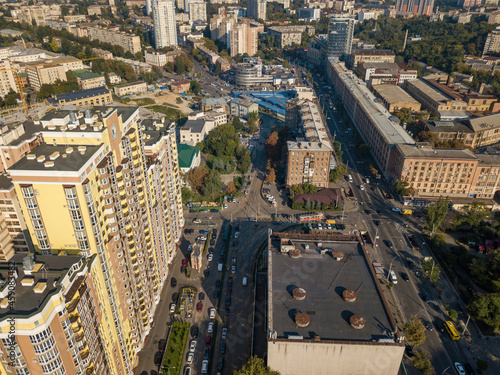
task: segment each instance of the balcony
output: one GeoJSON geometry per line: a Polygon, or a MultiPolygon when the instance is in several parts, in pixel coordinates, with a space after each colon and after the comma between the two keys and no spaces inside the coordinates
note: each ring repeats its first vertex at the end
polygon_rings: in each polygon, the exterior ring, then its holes
{"type": "Polygon", "coordinates": [[[76,342],[80,342],[84,339],[85,335],[83,331],[77,334],[75,334],[74,339],[75,337],[76,342]]]}
{"type": "Polygon", "coordinates": [[[79,314],[77,313],[73,314],[70,314],[69,317],[70,322],[73,323],[77,322],[77,321],[79,318],[79,314]]]}

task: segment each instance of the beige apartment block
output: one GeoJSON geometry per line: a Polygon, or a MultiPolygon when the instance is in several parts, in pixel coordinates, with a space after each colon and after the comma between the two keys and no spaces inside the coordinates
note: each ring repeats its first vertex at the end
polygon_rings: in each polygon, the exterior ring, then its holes
{"type": "Polygon", "coordinates": [[[39,90],[43,84],[54,84],[58,80],[63,81],[67,80],[66,74],[66,70],[63,65],[44,66],[37,62],[23,64],[28,76],[29,85],[34,89],[39,90]]]}
{"type": "Polygon", "coordinates": [[[23,122],[17,121],[13,123],[5,123],[0,129],[1,134],[0,141],[0,173],[4,173],[13,165],[24,157],[32,150],[42,143],[41,126],[36,124],[31,120],[27,120],[23,122]]]}
{"type": "Polygon", "coordinates": [[[128,83],[123,85],[117,86],[113,88],[116,95],[120,96],[131,95],[139,94],[147,91],[147,86],[146,82],[136,82],[132,83],[128,83]]]}
{"type": "Polygon", "coordinates": [[[90,40],[98,40],[102,42],[120,46],[126,51],[128,51],[134,54],[141,51],[141,45],[139,36],[134,35],[119,31],[111,30],[95,26],[92,26],[87,29],[90,40]]]}
{"type": "Polygon", "coordinates": [[[351,55],[351,61],[350,63],[352,68],[356,68],[359,63],[364,62],[382,62],[395,63],[395,53],[391,50],[377,50],[375,49],[371,50],[365,49],[367,50],[354,50],[351,55]]]}
{"type": "Polygon", "coordinates": [[[101,75],[96,73],[86,72],[82,72],[74,73],[76,72],[72,73],[75,75],[79,84],[82,90],[83,89],[89,89],[98,87],[105,86],[106,84],[104,76],[101,75]]]}
{"type": "Polygon", "coordinates": [[[14,71],[7,69],[12,69],[12,65],[9,60],[0,61],[0,96],[2,97],[8,94],[12,90],[15,92],[19,92],[14,76],[14,71]]]}
{"type": "Polygon", "coordinates": [[[252,57],[258,50],[258,34],[264,32],[264,25],[244,17],[238,21],[238,23],[232,24],[232,27],[230,37],[230,50],[231,56],[235,56],[238,54],[247,54],[252,57]]]}
{"type": "Polygon", "coordinates": [[[383,104],[389,112],[394,113],[399,111],[404,108],[408,108],[413,112],[419,112],[421,108],[421,104],[412,97],[402,89],[398,86],[394,85],[385,84],[381,85],[372,86],[372,90],[376,96],[382,100],[383,104]]]}
{"type": "Polygon", "coordinates": [[[276,26],[268,28],[267,33],[276,37],[280,43],[281,48],[285,48],[294,44],[300,46],[302,41],[302,32],[307,31],[310,35],[314,35],[315,29],[311,26],[276,26]]]}

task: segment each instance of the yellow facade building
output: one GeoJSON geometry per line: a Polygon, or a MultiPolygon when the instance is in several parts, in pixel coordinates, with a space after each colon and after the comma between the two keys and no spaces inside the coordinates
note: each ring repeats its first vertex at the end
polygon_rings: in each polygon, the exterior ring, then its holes
{"type": "Polygon", "coordinates": [[[149,331],[162,287],[168,275],[168,267],[176,253],[176,243],[180,238],[183,219],[174,124],[169,122],[141,123],[138,107],[96,107],[85,111],[51,111],[40,120],[45,142],[9,169],[37,253],[43,255],[79,255],[86,259],[98,257],[89,277],[95,287],[97,301],[106,320],[99,328],[109,344],[108,372],[112,374],[130,374],[137,360],[137,355],[149,331]]]}

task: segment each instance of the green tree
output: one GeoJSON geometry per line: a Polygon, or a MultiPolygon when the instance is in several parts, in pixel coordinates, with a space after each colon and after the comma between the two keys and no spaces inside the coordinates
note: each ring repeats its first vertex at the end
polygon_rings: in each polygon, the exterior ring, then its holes
{"type": "Polygon", "coordinates": [[[488,370],[489,366],[487,361],[483,359],[478,359],[477,364],[478,369],[479,369],[484,372],[488,370]]]}
{"type": "Polygon", "coordinates": [[[417,350],[416,352],[415,350],[415,355],[412,360],[413,366],[414,364],[415,368],[419,369],[423,375],[433,375],[435,374],[435,370],[430,360],[430,355],[429,353],[422,350],[417,350]]]}
{"type": "Polygon", "coordinates": [[[266,177],[266,181],[272,183],[274,183],[276,178],[276,176],[274,168],[270,168],[268,175],[266,177]]]}
{"type": "Polygon", "coordinates": [[[495,330],[500,328],[500,294],[496,293],[490,293],[492,294],[475,295],[471,303],[468,305],[468,309],[474,319],[480,320],[495,330]]]}
{"type": "Polygon", "coordinates": [[[334,149],[335,153],[336,154],[339,161],[341,161],[343,160],[342,155],[343,157],[343,152],[341,148],[341,143],[338,141],[334,141],[333,144],[334,149]]]}
{"type": "Polygon", "coordinates": [[[236,147],[238,146],[239,142],[239,138],[232,124],[227,123],[221,125],[210,131],[205,140],[203,149],[205,153],[209,153],[218,156],[226,155],[227,156],[235,156],[236,147]]]}
{"type": "Polygon", "coordinates": [[[194,195],[192,191],[192,190],[187,187],[182,187],[181,190],[182,202],[184,203],[189,202],[194,195]]]}
{"type": "Polygon", "coordinates": [[[216,171],[212,169],[206,177],[203,184],[202,191],[203,195],[213,197],[217,193],[221,192],[224,185],[221,180],[220,177],[219,172],[216,171]]]}
{"type": "Polygon", "coordinates": [[[242,125],[241,121],[239,117],[234,117],[233,120],[232,124],[235,131],[236,132],[240,132],[242,129],[242,125]]]}
{"type": "Polygon", "coordinates": [[[289,191],[291,196],[294,197],[295,195],[304,194],[313,194],[317,193],[318,189],[318,188],[310,183],[304,183],[302,184],[298,184],[290,186],[289,191]]]}
{"type": "Polygon", "coordinates": [[[453,320],[456,320],[458,318],[458,314],[456,310],[452,309],[451,308],[448,312],[449,317],[453,320]]]}
{"type": "Polygon", "coordinates": [[[257,112],[253,111],[255,112],[250,112],[248,115],[248,120],[247,125],[250,134],[254,134],[258,129],[259,123],[259,117],[258,112],[257,112]]]}
{"type": "Polygon", "coordinates": [[[413,316],[410,322],[405,324],[404,330],[405,332],[407,342],[412,346],[418,346],[424,343],[426,336],[425,328],[423,324],[421,319],[416,316],[413,316]]]}
{"type": "Polygon", "coordinates": [[[200,93],[201,89],[201,85],[198,81],[192,80],[190,83],[190,90],[196,95],[198,95],[200,93]]]}
{"type": "Polygon", "coordinates": [[[279,372],[271,370],[267,365],[266,367],[264,360],[256,356],[253,356],[246,362],[240,370],[234,370],[231,375],[280,375],[279,372]]]}
{"type": "Polygon", "coordinates": [[[304,208],[308,210],[311,209],[311,202],[309,198],[308,197],[304,205],[304,208]]]}
{"type": "Polygon", "coordinates": [[[478,227],[490,214],[490,210],[488,206],[483,202],[479,202],[475,201],[470,204],[462,207],[466,214],[465,222],[466,222],[473,228],[478,227]]]}
{"type": "Polygon", "coordinates": [[[53,52],[57,53],[59,51],[59,47],[57,41],[55,39],[51,39],[53,40],[50,43],[50,47],[53,52]]]}
{"type": "Polygon", "coordinates": [[[343,165],[342,165],[334,168],[330,173],[330,178],[329,176],[330,182],[336,182],[341,178],[347,174],[347,168],[343,165]]]}
{"type": "Polygon", "coordinates": [[[412,118],[411,110],[407,108],[404,108],[397,112],[396,115],[398,117],[402,124],[406,123],[409,124],[413,121],[413,116],[412,118]]]}
{"type": "Polygon", "coordinates": [[[193,189],[199,192],[200,192],[201,188],[203,187],[204,181],[209,172],[208,170],[203,167],[199,166],[189,171],[187,175],[187,179],[193,189]]]}
{"type": "Polygon", "coordinates": [[[405,196],[410,194],[409,189],[410,183],[406,180],[402,180],[396,179],[394,183],[394,185],[395,193],[401,195],[405,196]]]}
{"type": "Polygon", "coordinates": [[[219,61],[217,61],[215,65],[214,71],[214,75],[219,76],[221,72],[221,65],[219,61]]]}
{"type": "Polygon", "coordinates": [[[434,259],[430,259],[432,260],[424,260],[422,263],[422,268],[425,274],[430,281],[434,284],[438,281],[441,270],[437,263],[436,263],[434,259]]]}
{"type": "Polygon", "coordinates": [[[438,229],[445,218],[448,212],[449,208],[449,197],[443,198],[441,195],[436,203],[428,207],[426,214],[427,218],[426,223],[426,229],[431,230],[431,236],[433,236],[436,229],[438,229]]]}

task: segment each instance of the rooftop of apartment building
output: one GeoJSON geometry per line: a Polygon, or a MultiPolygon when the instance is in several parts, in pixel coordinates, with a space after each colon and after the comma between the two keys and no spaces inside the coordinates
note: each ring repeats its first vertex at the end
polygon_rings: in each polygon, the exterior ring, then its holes
{"type": "Polygon", "coordinates": [[[376,71],[381,70],[407,70],[408,68],[405,63],[401,63],[379,62],[363,62],[359,64],[361,65],[366,69],[376,69],[376,71]]]}
{"type": "Polygon", "coordinates": [[[162,137],[173,127],[175,127],[175,122],[165,117],[160,118],[162,119],[143,119],[141,123],[141,128],[143,136],[143,139],[145,146],[151,146],[157,142],[162,137]]]}
{"type": "Polygon", "coordinates": [[[337,62],[334,66],[340,77],[358,101],[363,107],[374,123],[390,144],[407,143],[412,144],[415,142],[411,137],[401,126],[397,125],[389,119],[392,116],[382,104],[375,102],[376,97],[369,90],[364,82],[355,76],[352,72],[347,70],[344,64],[340,64],[337,59],[329,58],[330,62],[337,62]]]}
{"type": "Polygon", "coordinates": [[[385,56],[395,56],[395,54],[392,50],[376,49],[357,49],[352,51],[353,55],[368,56],[384,55],[385,56]]]}
{"type": "Polygon", "coordinates": [[[499,155],[491,155],[483,153],[477,153],[479,154],[475,154],[478,160],[478,167],[485,166],[500,166],[500,159],[499,155]]]}
{"type": "Polygon", "coordinates": [[[407,81],[407,84],[413,86],[436,102],[442,102],[460,100],[462,98],[458,98],[454,95],[450,95],[431,83],[436,81],[421,79],[416,79],[418,80],[407,81]]]}
{"type": "Polygon", "coordinates": [[[486,130],[500,127],[500,113],[495,113],[488,115],[474,118],[466,120],[466,123],[475,131],[482,131],[486,130]]]}
{"type": "Polygon", "coordinates": [[[13,185],[11,177],[6,173],[0,173],[0,191],[7,191],[12,189],[13,187],[13,185]]]}
{"type": "Polygon", "coordinates": [[[466,125],[462,123],[455,121],[447,121],[431,120],[423,121],[429,130],[435,132],[448,132],[453,133],[457,132],[464,133],[474,133],[474,131],[466,125]]]}
{"type": "Polygon", "coordinates": [[[34,149],[25,157],[9,168],[12,175],[17,171],[43,171],[47,173],[54,171],[63,171],[72,172],[79,171],[101,148],[101,146],[88,145],[82,146],[55,145],[43,143],[34,149]]]}
{"type": "Polygon", "coordinates": [[[405,144],[398,144],[397,146],[405,157],[406,158],[441,159],[446,159],[475,160],[476,158],[475,154],[471,150],[467,149],[439,148],[433,148],[429,143],[425,142],[421,142],[413,145],[405,144]]]}
{"type": "Polygon", "coordinates": [[[127,83],[114,87],[122,88],[125,87],[129,87],[141,85],[146,85],[148,84],[144,81],[139,81],[135,82],[127,83]]]}
{"type": "Polygon", "coordinates": [[[213,107],[218,106],[223,106],[227,105],[227,100],[222,97],[220,98],[215,98],[211,97],[209,98],[202,98],[202,103],[206,105],[209,105],[213,107]]]}
{"type": "Polygon", "coordinates": [[[377,91],[388,103],[406,102],[415,103],[419,103],[415,99],[398,86],[396,85],[384,84],[380,84],[382,85],[377,85],[373,86],[373,90],[377,91]]]}
{"type": "Polygon", "coordinates": [[[38,124],[37,125],[31,120],[27,120],[23,122],[18,121],[2,125],[1,129],[0,146],[15,146],[19,145],[24,142],[30,140],[34,140],[41,131],[42,127],[38,124]]]}
{"type": "Polygon", "coordinates": [[[286,248],[281,253],[279,240],[274,239],[271,244],[271,253],[269,259],[270,286],[273,292],[269,293],[270,315],[270,328],[277,338],[288,338],[292,336],[300,336],[313,339],[316,334],[323,340],[362,341],[369,342],[388,338],[387,334],[394,331],[393,318],[382,296],[382,292],[365,252],[355,236],[338,236],[336,241],[333,236],[317,235],[298,235],[287,233],[279,233],[286,248]],[[365,323],[363,328],[355,329],[351,326],[351,319],[355,314],[363,318],[365,323]],[[297,322],[299,313],[311,321],[307,327],[301,328],[297,322]],[[355,302],[347,302],[345,297],[353,297],[355,302]]]}
{"type": "Polygon", "coordinates": [[[74,75],[82,80],[86,80],[98,78],[105,78],[100,74],[87,71],[73,71],[73,75],[74,75]]]}
{"type": "Polygon", "coordinates": [[[11,267],[11,263],[14,263],[17,275],[14,292],[15,298],[14,310],[16,317],[29,316],[39,311],[42,306],[48,299],[52,295],[61,289],[61,283],[62,279],[75,264],[80,270],[85,264],[82,257],[78,256],[45,256],[37,255],[33,261],[26,259],[27,253],[17,253],[10,259],[9,263],[0,263],[0,284],[2,289],[0,292],[4,297],[0,303],[0,319],[13,313],[10,309],[6,295],[11,267]]]}
{"type": "Polygon", "coordinates": [[[307,29],[307,26],[303,25],[304,26],[299,25],[296,25],[292,26],[273,26],[268,28],[268,30],[272,30],[281,33],[290,33],[292,32],[301,33],[307,29]]]}
{"type": "Polygon", "coordinates": [[[50,103],[56,104],[61,101],[69,102],[79,100],[96,96],[101,95],[109,94],[110,93],[106,86],[102,86],[100,87],[94,88],[76,91],[74,92],[58,95],[54,98],[46,99],[50,103]]]}
{"type": "Polygon", "coordinates": [[[233,103],[237,103],[244,106],[248,107],[255,103],[254,102],[248,99],[240,98],[235,98],[231,101],[233,103]]]}

